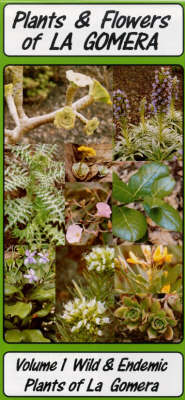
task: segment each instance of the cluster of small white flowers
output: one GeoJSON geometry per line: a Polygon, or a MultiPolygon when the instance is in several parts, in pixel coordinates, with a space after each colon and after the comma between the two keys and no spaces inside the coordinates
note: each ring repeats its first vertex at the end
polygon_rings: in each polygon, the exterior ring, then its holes
{"type": "Polygon", "coordinates": [[[95,335],[102,336],[103,332],[102,333],[101,327],[105,325],[110,323],[110,319],[105,316],[106,308],[104,302],[98,301],[96,299],[88,300],[84,297],[82,298],[74,298],[74,300],[69,302],[65,304],[64,308],[64,312],[61,317],[66,320],[70,324],[71,328],[71,332],[77,332],[84,329],[90,333],[95,335]]]}
{"type": "Polygon", "coordinates": [[[115,253],[114,248],[107,246],[103,247],[97,246],[92,249],[92,250],[88,255],[84,257],[86,261],[88,270],[90,271],[94,270],[97,272],[114,271],[115,266],[114,265],[114,255],[115,253]]]}

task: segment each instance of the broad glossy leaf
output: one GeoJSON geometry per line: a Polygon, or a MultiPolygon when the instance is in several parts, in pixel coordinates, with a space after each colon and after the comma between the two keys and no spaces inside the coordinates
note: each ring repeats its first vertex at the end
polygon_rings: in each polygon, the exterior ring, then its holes
{"type": "Polygon", "coordinates": [[[164,228],[170,231],[182,232],[182,220],[177,210],[176,210],[171,206],[165,202],[160,199],[154,198],[148,196],[147,198],[146,196],[144,203],[143,202],[144,208],[147,214],[155,223],[164,228]]]}
{"type": "Polygon", "coordinates": [[[11,305],[5,304],[5,310],[4,308],[5,316],[11,315],[10,316],[12,317],[17,316],[21,319],[23,319],[28,315],[29,315],[32,309],[32,303],[30,302],[31,303],[16,302],[15,304],[11,305]]]}
{"type": "Polygon", "coordinates": [[[22,331],[23,335],[23,341],[29,343],[31,342],[36,343],[49,343],[50,341],[49,339],[45,338],[40,330],[34,329],[27,329],[22,331]]]}
{"type": "Polygon", "coordinates": [[[162,198],[168,195],[172,192],[175,185],[175,180],[170,176],[166,177],[165,177],[155,180],[152,186],[151,190],[153,195],[157,198],[162,198]]]}
{"type": "Polygon", "coordinates": [[[152,162],[153,163],[149,163],[142,165],[142,166],[138,171],[138,172],[131,177],[128,183],[128,190],[132,191],[133,196],[133,200],[141,199],[146,196],[151,194],[151,189],[153,184],[155,180],[169,175],[169,172],[168,167],[160,163],[152,162]]]}
{"type": "Polygon", "coordinates": [[[114,174],[113,172],[113,190],[112,194],[113,198],[123,203],[128,203],[132,201],[133,196],[131,192],[129,190],[127,184],[122,181],[115,172],[114,174]]]}
{"type": "Polygon", "coordinates": [[[140,239],[145,235],[147,228],[146,220],[143,214],[136,210],[130,209],[132,208],[114,206],[112,211],[112,215],[113,235],[114,235],[125,240],[132,241],[136,241],[140,239]]]}
{"type": "Polygon", "coordinates": [[[35,289],[30,293],[29,298],[32,300],[37,300],[41,302],[49,300],[49,301],[53,301],[55,298],[55,290],[54,288],[48,289],[45,290],[44,288],[40,287],[39,287],[35,289]]]}
{"type": "Polygon", "coordinates": [[[5,334],[5,340],[10,343],[12,342],[13,343],[18,343],[22,342],[23,336],[21,331],[17,329],[13,329],[11,330],[7,330],[5,334]]]}

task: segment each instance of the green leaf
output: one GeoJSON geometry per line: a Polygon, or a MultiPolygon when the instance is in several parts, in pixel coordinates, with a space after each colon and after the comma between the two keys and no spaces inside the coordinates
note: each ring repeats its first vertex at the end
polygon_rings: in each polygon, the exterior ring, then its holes
{"type": "Polygon", "coordinates": [[[152,193],[155,197],[162,198],[168,195],[172,192],[175,185],[175,181],[171,176],[167,176],[169,177],[166,177],[155,180],[153,184],[151,189],[152,193]]]}
{"type": "Polygon", "coordinates": [[[153,327],[149,327],[147,330],[147,333],[150,340],[155,339],[157,336],[157,332],[153,329],[151,328],[153,327]]]}
{"type": "Polygon", "coordinates": [[[114,198],[119,201],[123,203],[128,203],[132,201],[132,194],[129,190],[127,185],[120,179],[116,173],[113,173],[113,190],[112,194],[113,198],[114,198]]]}
{"type": "Polygon", "coordinates": [[[17,329],[14,329],[6,331],[5,336],[5,341],[7,342],[14,343],[18,343],[22,342],[23,336],[21,331],[17,329]]]}
{"type": "Polygon", "coordinates": [[[53,305],[49,303],[48,305],[47,305],[43,308],[38,311],[35,312],[37,313],[35,313],[37,318],[42,318],[48,315],[50,312],[53,306],[53,305]]]}
{"type": "Polygon", "coordinates": [[[147,196],[144,201],[143,205],[146,212],[149,217],[158,225],[170,231],[182,232],[182,220],[177,210],[176,210],[171,206],[160,199],[154,198],[147,196]]]}
{"type": "Polygon", "coordinates": [[[55,300],[55,289],[53,288],[45,290],[44,288],[40,287],[39,287],[35,289],[30,293],[29,298],[32,300],[38,300],[40,302],[47,301],[47,300],[51,301],[55,300]]]}
{"type": "Polygon", "coordinates": [[[29,342],[37,343],[43,342],[41,343],[49,343],[50,341],[49,339],[45,338],[40,330],[34,329],[27,329],[22,331],[23,337],[23,342],[31,343],[29,342]]]}
{"type": "Polygon", "coordinates": [[[5,304],[5,308],[4,310],[5,316],[11,315],[10,316],[12,317],[17,316],[21,319],[23,319],[28,315],[29,315],[32,309],[32,303],[30,303],[16,302],[15,304],[11,305],[5,304]]]}
{"type": "Polygon", "coordinates": [[[140,239],[145,235],[147,228],[146,220],[143,214],[136,210],[131,209],[126,207],[121,207],[113,206],[112,214],[113,234],[114,235],[125,240],[132,241],[136,241],[140,239]]]}
{"type": "Polygon", "coordinates": [[[148,164],[144,164],[130,179],[128,183],[128,190],[132,191],[133,197],[132,201],[135,200],[140,199],[150,194],[151,194],[151,190],[152,186],[156,179],[157,179],[168,176],[169,172],[168,167],[160,163],[153,162],[148,164]]]}
{"type": "Polygon", "coordinates": [[[19,289],[16,287],[5,282],[5,286],[4,291],[5,296],[10,296],[14,294],[15,293],[19,292],[19,289]]]}

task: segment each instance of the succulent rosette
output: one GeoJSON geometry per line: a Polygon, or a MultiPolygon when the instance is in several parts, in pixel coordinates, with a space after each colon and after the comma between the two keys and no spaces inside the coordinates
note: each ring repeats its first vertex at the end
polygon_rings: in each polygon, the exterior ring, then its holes
{"type": "Polygon", "coordinates": [[[122,320],[124,326],[131,331],[133,330],[137,330],[142,323],[144,315],[143,312],[142,308],[138,302],[136,300],[125,297],[123,300],[123,306],[119,307],[115,312],[114,315],[122,320]]]}
{"type": "Polygon", "coordinates": [[[76,116],[71,106],[66,106],[65,107],[56,113],[54,123],[57,128],[63,128],[67,130],[73,129],[74,128],[76,116]]]}
{"type": "Polygon", "coordinates": [[[167,340],[171,340],[173,337],[173,330],[172,328],[176,326],[177,322],[174,318],[169,318],[166,314],[163,310],[155,314],[151,314],[148,320],[150,324],[149,328],[147,330],[148,336],[151,340],[157,338],[162,335],[167,340]]]}

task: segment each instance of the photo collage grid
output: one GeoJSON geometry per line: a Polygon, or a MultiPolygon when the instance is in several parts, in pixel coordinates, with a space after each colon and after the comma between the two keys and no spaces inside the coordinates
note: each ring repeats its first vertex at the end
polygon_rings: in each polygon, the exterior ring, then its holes
{"type": "Polygon", "coordinates": [[[183,69],[176,65],[107,65],[103,66],[25,65],[9,65],[4,72],[4,89],[5,101],[4,124],[5,129],[4,162],[4,335],[6,342],[19,343],[170,343],[181,343],[183,332],[182,282],[183,274],[182,264],[183,176],[183,69]]]}

